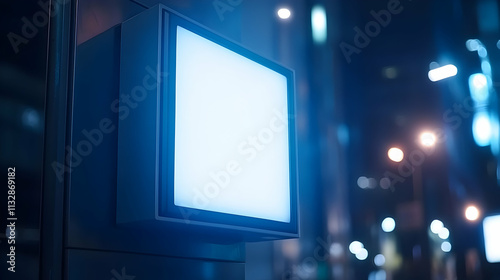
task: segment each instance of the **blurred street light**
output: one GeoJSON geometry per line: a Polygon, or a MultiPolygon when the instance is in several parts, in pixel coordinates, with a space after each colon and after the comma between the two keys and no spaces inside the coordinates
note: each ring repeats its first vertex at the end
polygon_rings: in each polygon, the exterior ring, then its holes
{"type": "Polygon", "coordinates": [[[291,14],[291,11],[287,8],[280,8],[277,12],[278,17],[282,19],[286,19],[290,18],[291,14]]]}
{"type": "Polygon", "coordinates": [[[475,206],[471,205],[472,206],[468,206],[465,211],[465,215],[466,219],[470,221],[475,221],[479,219],[480,213],[479,209],[475,206]]]}
{"type": "Polygon", "coordinates": [[[431,147],[435,145],[436,141],[436,137],[434,133],[428,132],[423,132],[420,136],[420,142],[423,146],[427,147],[431,147]]]}
{"type": "Polygon", "coordinates": [[[401,162],[403,159],[404,158],[404,154],[402,150],[398,148],[394,147],[393,147],[389,149],[387,154],[388,154],[389,159],[395,162],[401,162]]]}

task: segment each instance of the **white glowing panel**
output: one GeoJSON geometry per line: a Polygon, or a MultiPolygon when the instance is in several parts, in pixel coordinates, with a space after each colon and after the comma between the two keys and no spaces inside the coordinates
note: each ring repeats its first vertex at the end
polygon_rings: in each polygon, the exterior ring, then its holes
{"type": "Polygon", "coordinates": [[[327,18],[325,8],[321,5],[316,5],[312,8],[311,13],[311,21],[313,41],[316,43],[323,43],[326,41],[327,37],[327,18]]]}
{"type": "Polygon", "coordinates": [[[485,250],[487,262],[494,263],[500,262],[500,215],[494,216],[486,217],[483,222],[483,226],[485,245],[485,250]]]}
{"type": "Polygon", "coordinates": [[[456,66],[449,64],[447,65],[433,69],[428,72],[428,76],[431,81],[434,82],[451,77],[455,76],[456,75],[458,71],[456,67],[456,66]]]}
{"type": "Polygon", "coordinates": [[[490,145],[492,136],[492,132],[489,114],[485,111],[480,111],[475,113],[473,117],[472,128],[473,137],[476,144],[481,147],[490,145]]]}
{"type": "Polygon", "coordinates": [[[478,74],[474,74],[469,77],[469,85],[470,93],[472,98],[476,104],[477,105],[483,105],[488,103],[489,95],[489,86],[490,82],[488,80],[487,76],[481,73],[476,73],[478,74]]]}
{"type": "Polygon", "coordinates": [[[176,60],[174,188],[174,204],[179,206],[290,223],[289,153],[288,138],[287,81],[285,76],[181,27],[177,27],[176,60]]]}

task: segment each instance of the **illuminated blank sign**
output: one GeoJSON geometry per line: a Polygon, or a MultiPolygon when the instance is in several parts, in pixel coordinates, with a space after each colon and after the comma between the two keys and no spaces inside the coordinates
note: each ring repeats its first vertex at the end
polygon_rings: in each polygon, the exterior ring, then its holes
{"type": "Polygon", "coordinates": [[[494,216],[486,217],[483,222],[483,230],[484,234],[485,248],[486,258],[488,262],[492,263],[496,263],[500,262],[500,215],[494,216]]]}
{"type": "Polygon", "coordinates": [[[121,94],[131,91],[144,80],[144,70],[150,65],[157,65],[159,83],[144,100],[131,110],[129,116],[119,122],[118,152],[118,169],[117,222],[122,223],[155,220],[256,232],[276,238],[296,237],[298,232],[294,113],[293,72],[238,45],[159,5],[122,24],[121,74],[120,87],[121,94]]]}
{"type": "Polygon", "coordinates": [[[287,80],[285,76],[181,27],[177,27],[175,114],[175,152],[174,195],[175,205],[180,206],[286,222],[290,222],[289,160],[287,102],[287,80]]]}

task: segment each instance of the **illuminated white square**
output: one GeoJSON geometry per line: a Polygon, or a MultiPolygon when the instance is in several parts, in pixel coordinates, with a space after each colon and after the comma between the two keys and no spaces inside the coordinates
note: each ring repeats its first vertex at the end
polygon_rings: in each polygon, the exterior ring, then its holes
{"type": "Polygon", "coordinates": [[[174,205],[283,222],[290,222],[290,189],[287,96],[287,78],[279,73],[181,27],[177,27],[176,58],[174,187],[174,205]]]}
{"type": "Polygon", "coordinates": [[[485,250],[487,262],[494,263],[500,262],[500,215],[494,216],[486,217],[483,222],[483,227],[485,246],[485,250]]]}

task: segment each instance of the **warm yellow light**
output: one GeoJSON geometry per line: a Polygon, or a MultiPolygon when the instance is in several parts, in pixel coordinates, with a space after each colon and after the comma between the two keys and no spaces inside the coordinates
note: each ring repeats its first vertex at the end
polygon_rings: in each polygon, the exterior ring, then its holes
{"type": "Polygon", "coordinates": [[[468,206],[465,211],[465,216],[467,220],[471,221],[475,221],[479,218],[480,214],[480,213],[479,209],[475,206],[468,206]]]}
{"type": "Polygon", "coordinates": [[[420,141],[423,146],[430,147],[435,145],[436,141],[436,137],[433,133],[429,132],[423,132],[420,136],[420,141]]]}
{"type": "Polygon", "coordinates": [[[403,160],[404,156],[404,154],[402,150],[398,148],[394,147],[389,149],[387,154],[388,154],[389,159],[390,159],[395,162],[400,162],[403,160]]]}

